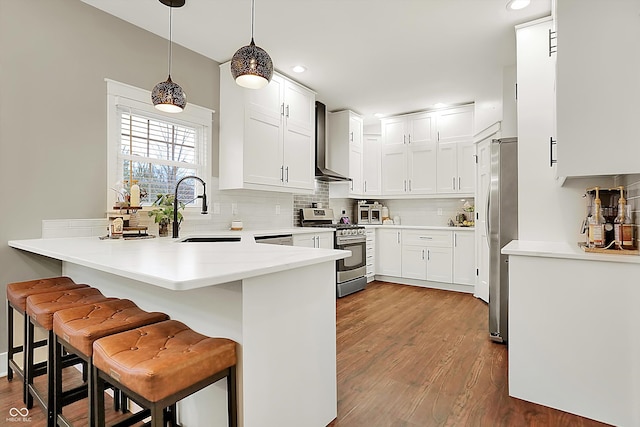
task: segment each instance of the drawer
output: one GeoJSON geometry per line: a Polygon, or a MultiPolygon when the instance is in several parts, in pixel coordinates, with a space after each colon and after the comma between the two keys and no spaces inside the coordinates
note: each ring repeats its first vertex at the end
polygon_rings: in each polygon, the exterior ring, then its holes
{"type": "Polygon", "coordinates": [[[434,247],[453,247],[453,234],[451,231],[439,230],[402,230],[402,244],[405,245],[425,246],[434,247]]]}

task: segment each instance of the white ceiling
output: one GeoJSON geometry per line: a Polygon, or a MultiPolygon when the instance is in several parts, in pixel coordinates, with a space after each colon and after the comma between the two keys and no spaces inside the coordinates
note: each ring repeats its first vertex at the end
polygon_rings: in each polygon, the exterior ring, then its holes
{"type": "MultiPolygon", "coordinates": [[[[504,66],[515,64],[515,25],[551,14],[551,0],[532,0],[530,6],[520,11],[507,11],[506,0],[255,0],[255,42],[270,54],[276,69],[316,91],[318,100],[325,102],[330,111],[349,108],[364,116],[366,123],[372,123],[374,112],[390,115],[432,108],[435,103],[458,104],[476,100],[496,74],[501,75],[504,66]],[[291,69],[295,64],[303,64],[309,70],[302,74],[293,73],[291,69]]],[[[186,0],[186,5],[173,11],[173,41],[221,63],[229,60],[236,50],[250,41],[251,0],[186,0]]],[[[168,39],[168,8],[156,0],[81,0],[102,10],[168,39]]],[[[176,83],[189,77],[173,75],[176,83]]]]}

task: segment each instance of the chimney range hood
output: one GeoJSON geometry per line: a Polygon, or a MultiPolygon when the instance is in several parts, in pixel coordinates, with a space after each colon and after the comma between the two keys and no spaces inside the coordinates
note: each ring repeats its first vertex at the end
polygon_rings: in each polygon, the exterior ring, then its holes
{"type": "Polygon", "coordinates": [[[326,163],[326,107],[323,103],[316,101],[316,134],[316,159],[315,178],[320,181],[339,182],[351,181],[353,180],[327,168],[326,163]]]}

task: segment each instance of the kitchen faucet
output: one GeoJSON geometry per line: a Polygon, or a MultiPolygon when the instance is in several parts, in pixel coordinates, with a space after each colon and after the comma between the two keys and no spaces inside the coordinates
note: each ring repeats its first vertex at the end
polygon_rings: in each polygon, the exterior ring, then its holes
{"type": "Polygon", "coordinates": [[[179,238],[179,227],[177,213],[178,215],[178,190],[181,183],[185,180],[191,178],[198,180],[202,183],[203,187],[203,191],[202,195],[196,197],[198,198],[202,198],[202,207],[201,214],[207,214],[208,210],[207,206],[206,189],[206,185],[205,181],[200,178],[196,176],[187,176],[180,179],[177,183],[175,189],[174,199],[173,214],[173,231],[172,238],[179,238]]]}

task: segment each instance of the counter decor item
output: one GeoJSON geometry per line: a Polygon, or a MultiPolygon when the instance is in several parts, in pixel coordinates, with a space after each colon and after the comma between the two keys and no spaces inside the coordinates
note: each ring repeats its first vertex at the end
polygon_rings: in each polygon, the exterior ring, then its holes
{"type": "Polygon", "coordinates": [[[239,220],[235,220],[231,222],[231,225],[230,230],[235,231],[241,231],[243,228],[243,222],[239,220]]]}
{"type": "MultiPolygon", "coordinates": [[[[158,224],[159,228],[158,233],[160,237],[168,237],[169,224],[172,222],[174,214],[174,195],[168,194],[158,194],[156,199],[153,203],[153,209],[147,215],[154,218],[154,222],[158,224]]],[[[179,202],[177,215],[178,219],[178,223],[181,223],[183,216],[180,210],[183,210],[185,206],[183,202],[179,202]]]]}

